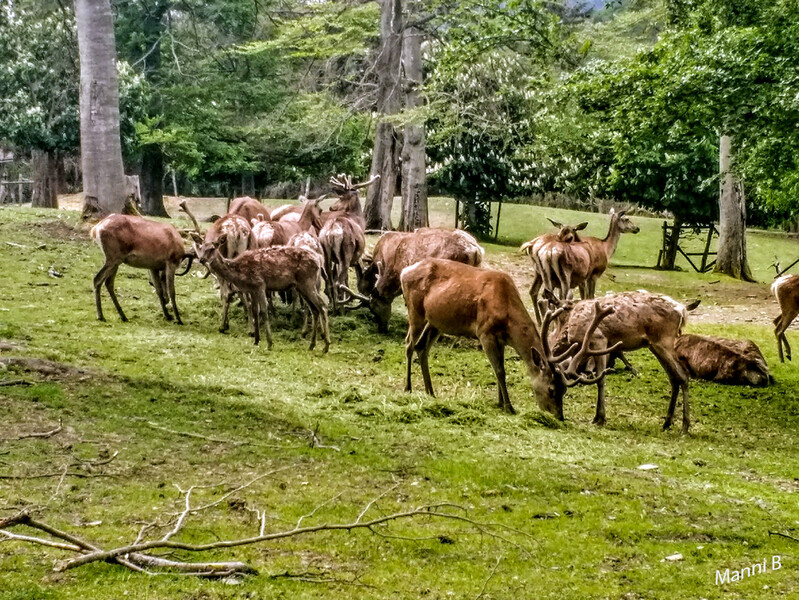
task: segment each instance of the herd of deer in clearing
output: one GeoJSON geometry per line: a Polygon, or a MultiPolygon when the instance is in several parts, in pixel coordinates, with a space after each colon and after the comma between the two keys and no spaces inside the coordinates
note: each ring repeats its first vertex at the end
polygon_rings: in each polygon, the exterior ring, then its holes
{"type": "MultiPolygon", "coordinates": [[[[406,391],[410,391],[413,356],[416,352],[427,394],[434,395],[428,361],[430,349],[441,334],[476,338],[496,374],[499,408],[514,413],[507,389],[504,362],[505,346],[513,346],[528,370],[533,393],[540,408],[564,420],[563,399],[567,387],[597,385],[596,425],[605,424],[605,376],[617,358],[634,371],[623,353],[649,347],[669,378],[672,393],[663,429],[671,427],[678,398],[682,398],[682,431],[690,428],[688,389],[690,377],[744,385],[768,385],[772,380],[762,354],[752,341],[681,334],[688,315],[699,303],[682,304],[666,296],[642,291],[617,293],[595,298],[596,286],[623,235],[640,231],[624,212],[611,209],[609,231],[603,239],[579,235],[587,224],[566,225],[550,220],[559,232],[539,236],[520,247],[532,260],[533,282],[530,290],[535,320],[527,309],[512,278],[505,272],[481,267],[484,251],[470,234],[460,230],[422,228],[411,233],[385,232],[378,240],[371,255],[366,254],[365,224],[359,192],[378,178],[354,185],[350,177],[342,175],[330,179],[336,202],[325,212],[320,205],[321,197],[271,210],[251,197],[238,198],[204,233],[184,202],[180,204],[194,224],[192,249],[186,250],[181,233],[173,225],[114,213],[92,227],[91,236],[104,252],[105,262],[93,280],[97,315],[102,321],[101,289],[104,284],[121,320],[127,320],[114,291],[114,279],[121,263],[147,270],[166,319],[181,321],[175,298],[175,275],[185,275],[196,258],[218,282],[222,307],[221,333],[229,329],[229,300],[238,293],[247,310],[254,343],[258,345],[263,318],[268,347],[272,347],[270,312],[273,292],[280,292],[285,300],[300,303],[305,316],[303,336],[310,330],[312,351],[320,335],[326,353],[329,347],[328,305],[334,315],[357,300],[372,311],[380,331],[387,332],[393,299],[403,295],[408,313],[406,391]],[[349,287],[349,268],[355,268],[358,292],[349,287]],[[177,270],[184,259],[189,261],[183,272],[177,270]],[[582,300],[572,299],[575,287],[582,300]]],[[[792,358],[785,332],[799,312],[799,275],[784,275],[771,286],[782,312],[774,321],[780,360],[792,358]]]]}

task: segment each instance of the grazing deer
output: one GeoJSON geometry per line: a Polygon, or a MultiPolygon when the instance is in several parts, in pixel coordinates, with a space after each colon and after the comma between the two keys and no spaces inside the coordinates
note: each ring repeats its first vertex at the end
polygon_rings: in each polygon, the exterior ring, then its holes
{"type": "MultiPolygon", "coordinates": [[[[101,286],[105,285],[113,303],[123,322],[128,320],[121,307],[115,293],[114,282],[118,268],[123,263],[134,267],[149,269],[151,282],[154,287],[166,319],[173,320],[166,306],[168,296],[178,324],[182,324],[175,298],[174,278],[178,267],[183,258],[187,257],[181,236],[174,226],[149,220],[136,216],[113,214],[103,219],[91,229],[91,237],[101,248],[105,257],[105,263],[95,277],[93,282],[97,315],[98,320],[105,321],[101,304],[101,286]]],[[[187,273],[191,265],[191,256],[187,268],[181,275],[187,273]]]]}
{"type": "MultiPolygon", "coordinates": [[[[510,414],[515,412],[509,398],[505,379],[504,352],[506,344],[513,347],[527,367],[533,391],[540,407],[563,421],[563,397],[566,388],[580,383],[587,384],[596,380],[579,374],[567,379],[559,364],[582,350],[590,335],[609,313],[596,313],[584,341],[571,346],[556,357],[550,352],[545,329],[542,337],[524,305],[511,277],[500,271],[483,269],[444,259],[428,258],[403,269],[400,276],[403,295],[408,309],[409,327],[406,339],[406,391],[411,391],[411,371],[413,352],[417,353],[421,367],[426,393],[434,395],[428,364],[429,350],[441,333],[478,339],[497,377],[499,406],[510,414]]],[[[599,350],[589,353],[597,355],[604,351],[599,350]]]]}
{"type": "Polygon", "coordinates": [[[228,214],[241,216],[249,222],[261,216],[261,220],[271,221],[270,213],[267,207],[266,207],[257,200],[253,198],[245,196],[234,199],[229,206],[228,214]]]}
{"type": "MultiPolygon", "coordinates": [[[[537,260],[533,262],[544,271],[543,281],[559,282],[560,299],[565,300],[570,289],[578,287],[582,300],[595,298],[596,282],[605,271],[623,233],[638,233],[639,229],[625,214],[624,210],[617,212],[611,208],[610,215],[610,223],[608,233],[604,239],[587,236],[579,241],[566,242],[554,241],[547,244],[537,252],[537,260]]],[[[534,304],[538,303],[539,287],[531,287],[530,291],[534,304]]]]}
{"type": "Polygon", "coordinates": [[[675,348],[679,360],[691,377],[731,385],[768,386],[773,380],[764,357],[755,343],[749,340],[737,340],[690,334],[685,334],[676,339],[675,348]]]}
{"type": "Polygon", "coordinates": [[[771,287],[772,292],[780,305],[781,314],[774,319],[775,329],[775,335],[777,339],[780,362],[784,362],[785,355],[791,362],[791,347],[784,333],[799,313],[799,275],[783,275],[775,280],[771,287]]]}
{"type": "Polygon", "coordinates": [[[588,223],[584,222],[574,226],[562,224],[548,217],[549,222],[559,229],[557,234],[543,234],[522,245],[520,251],[525,252],[532,260],[534,267],[533,275],[534,277],[530,292],[533,301],[536,318],[540,324],[542,317],[539,296],[542,284],[545,290],[553,291],[556,287],[560,290],[560,281],[552,281],[553,273],[543,265],[552,263],[551,253],[558,248],[554,242],[570,243],[576,241],[581,241],[578,232],[586,228],[588,223]]]}
{"type": "MultiPolygon", "coordinates": [[[[649,348],[668,375],[671,385],[671,398],[666,419],[663,428],[668,429],[672,423],[678,395],[682,392],[683,408],[683,432],[687,433],[690,426],[688,390],[689,376],[676,354],[675,345],[687,317],[687,311],[695,308],[698,302],[685,306],[668,297],[641,291],[621,293],[575,303],[569,301],[561,302],[560,308],[544,317],[544,326],[548,326],[548,321],[557,317],[557,326],[550,336],[550,344],[558,351],[586,338],[593,322],[592,317],[596,311],[612,311],[591,336],[590,345],[608,348],[612,351],[632,351],[644,348],[649,348]]],[[[604,353],[595,359],[597,378],[597,404],[594,424],[604,425],[606,421],[605,410],[605,379],[607,357],[604,353]]],[[[580,360],[572,360],[565,372],[567,377],[573,377],[583,365],[580,360]]]]}
{"type": "Polygon", "coordinates": [[[401,270],[425,258],[443,258],[474,266],[480,266],[485,252],[473,237],[464,231],[433,228],[421,228],[411,233],[389,232],[382,235],[375,245],[372,255],[364,260],[365,268],[359,284],[359,294],[347,289],[343,290],[368,305],[376,319],[379,331],[387,333],[393,300],[402,293],[400,280],[401,270]]]}
{"type": "Polygon", "coordinates": [[[310,309],[312,320],[312,334],[309,350],[313,350],[316,343],[317,331],[321,330],[321,335],[325,345],[323,351],[328,352],[329,340],[326,303],[319,291],[321,276],[322,261],[313,251],[299,247],[276,246],[246,251],[232,259],[223,258],[216,244],[206,242],[199,249],[195,244],[194,248],[198,258],[205,264],[222,280],[226,281],[247,296],[250,319],[255,345],[260,343],[260,315],[264,316],[268,350],[273,347],[268,309],[267,293],[295,289],[310,309]]]}

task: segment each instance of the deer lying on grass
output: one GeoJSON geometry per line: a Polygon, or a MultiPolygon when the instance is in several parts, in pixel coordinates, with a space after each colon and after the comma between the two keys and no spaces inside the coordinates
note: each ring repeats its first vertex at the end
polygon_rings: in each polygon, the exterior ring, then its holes
{"type": "Polygon", "coordinates": [[[421,367],[426,393],[434,395],[428,364],[429,350],[441,333],[478,339],[497,377],[499,407],[510,413],[515,412],[509,398],[505,380],[504,351],[507,344],[514,348],[528,369],[534,394],[540,407],[563,421],[563,396],[567,387],[595,382],[597,378],[588,378],[578,373],[568,379],[559,364],[570,357],[598,356],[610,349],[586,351],[585,347],[591,335],[611,311],[595,314],[583,341],[570,346],[558,356],[553,356],[546,341],[547,330],[539,331],[528,313],[510,276],[500,271],[482,269],[445,259],[427,258],[402,270],[400,277],[403,295],[408,309],[409,327],[406,339],[406,391],[411,391],[411,371],[413,352],[417,353],[421,367]]]}
{"type": "Polygon", "coordinates": [[[258,200],[246,196],[234,199],[231,203],[227,214],[237,215],[246,219],[248,223],[261,216],[259,220],[263,220],[267,221],[271,220],[269,209],[262,204],[258,200]]]}
{"type": "MultiPolygon", "coordinates": [[[[672,423],[678,395],[682,392],[683,408],[683,432],[687,433],[690,426],[688,390],[689,376],[678,357],[675,346],[687,317],[687,311],[695,308],[698,302],[685,306],[668,297],[641,291],[621,293],[575,303],[566,300],[556,311],[545,316],[543,328],[549,327],[549,320],[557,319],[557,326],[548,340],[557,352],[587,337],[593,323],[592,318],[596,311],[613,311],[590,336],[590,347],[610,348],[610,351],[631,351],[647,348],[654,354],[667,374],[671,384],[671,398],[666,419],[663,428],[668,429],[672,423]]],[[[594,424],[604,425],[606,421],[605,410],[605,379],[607,357],[604,352],[593,360],[596,366],[597,402],[594,424]]],[[[565,372],[567,377],[574,377],[584,365],[577,359],[571,361],[565,372]]]]}
{"type": "MultiPolygon", "coordinates": [[[[91,237],[101,248],[105,257],[105,263],[95,277],[93,282],[97,315],[98,320],[105,321],[101,304],[101,286],[105,285],[113,303],[123,322],[128,320],[121,307],[115,293],[114,282],[118,268],[123,263],[134,267],[149,269],[151,282],[154,287],[166,319],[173,320],[166,306],[168,296],[178,324],[182,323],[176,303],[174,281],[177,269],[181,261],[187,256],[181,236],[173,225],[148,220],[137,216],[113,214],[103,219],[91,229],[91,237]]],[[[191,254],[189,258],[188,268],[180,275],[186,274],[191,266],[191,254]]]]}
{"type": "Polygon", "coordinates": [[[344,291],[366,303],[375,317],[380,331],[387,332],[393,300],[402,293],[400,280],[401,270],[425,258],[443,258],[478,267],[483,260],[484,250],[471,235],[463,231],[432,228],[421,228],[411,233],[389,232],[382,235],[375,246],[372,256],[364,260],[365,268],[359,284],[359,293],[352,292],[347,287],[344,291]]]}
{"type": "Polygon", "coordinates": [[[322,227],[322,210],[319,204],[322,198],[306,200],[302,207],[302,211],[297,221],[265,221],[262,214],[251,221],[256,247],[262,248],[279,245],[286,245],[292,236],[305,232],[312,231],[315,235],[322,227]]]}
{"type": "Polygon", "coordinates": [[[676,354],[682,365],[691,377],[725,384],[736,385],[767,386],[773,381],[764,357],[755,343],[748,340],[736,340],[706,336],[687,334],[677,338],[675,345],[676,354]]]}
{"type": "Polygon", "coordinates": [[[311,310],[312,332],[309,350],[314,350],[319,329],[324,343],[324,353],[329,349],[329,336],[326,303],[319,291],[321,279],[321,260],[314,252],[305,248],[280,246],[246,251],[231,260],[223,257],[217,245],[206,242],[199,248],[194,246],[197,257],[219,277],[248,297],[248,307],[255,346],[260,343],[260,315],[264,316],[268,350],[273,346],[266,293],[295,289],[311,310]]]}
{"type": "Polygon", "coordinates": [[[775,280],[771,287],[772,292],[775,296],[780,306],[781,314],[774,319],[775,329],[775,335],[777,339],[780,362],[784,362],[785,355],[791,362],[791,347],[784,333],[799,313],[799,275],[783,275],[775,280]]]}
{"type": "MultiPolygon", "coordinates": [[[[605,271],[623,233],[638,233],[639,229],[625,214],[624,210],[617,212],[611,208],[610,215],[610,223],[608,233],[604,239],[587,236],[579,241],[565,242],[553,241],[543,245],[536,253],[537,257],[534,261],[535,266],[542,269],[542,282],[551,282],[552,286],[559,284],[560,299],[565,301],[571,288],[579,287],[582,300],[595,298],[596,282],[605,271]]],[[[534,282],[530,292],[534,305],[538,305],[538,297],[541,283],[534,282]]]]}
{"type": "Polygon", "coordinates": [[[540,324],[542,318],[540,303],[538,296],[542,286],[546,290],[560,289],[560,281],[553,282],[551,270],[543,266],[552,262],[552,251],[561,251],[555,242],[570,243],[576,241],[581,241],[578,232],[586,228],[589,223],[585,222],[574,226],[562,224],[547,217],[550,222],[560,230],[555,234],[550,233],[541,235],[522,245],[519,250],[528,255],[533,263],[533,281],[530,292],[533,300],[536,319],[540,324]]]}

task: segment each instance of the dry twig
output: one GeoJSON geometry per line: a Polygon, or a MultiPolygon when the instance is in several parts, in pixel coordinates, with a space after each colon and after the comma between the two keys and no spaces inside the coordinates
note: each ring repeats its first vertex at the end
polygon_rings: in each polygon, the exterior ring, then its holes
{"type": "Polygon", "coordinates": [[[61,419],[60,418],[58,426],[48,431],[42,432],[35,432],[19,436],[12,438],[4,438],[0,439],[0,441],[17,441],[26,439],[37,438],[48,438],[60,432],[63,428],[61,419]]]}

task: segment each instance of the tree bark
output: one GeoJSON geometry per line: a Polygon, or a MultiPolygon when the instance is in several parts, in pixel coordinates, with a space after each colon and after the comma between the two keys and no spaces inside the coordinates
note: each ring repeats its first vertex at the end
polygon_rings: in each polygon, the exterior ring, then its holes
{"type": "Polygon", "coordinates": [[[163,154],[157,145],[148,145],[143,148],[140,183],[142,213],[151,216],[167,217],[169,216],[164,206],[163,199],[164,192],[163,188],[164,168],[163,154]]]}
{"type": "Polygon", "coordinates": [[[57,198],[58,188],[58,172],[56,155],[55,151],[49,150],[35,150],[32,152],[33,174],[32,207],[40,208],[58,208],[57,198]]]}
{"type": "Polygon", "coordinates": [[[95,213],[121,213],[125,205],[125,182],[121,148],[119,117],[119,90],[112,14],[109,0],[75,0],[75,5],[80,61],[80,100],[81,144],[84,202],[84,215],[95,213]]]}
{"type": "Polygon", "coordinates": [[[391,213],[396,182],[400,148],[399,135],[392,124],[383,117],[396,114],[401,106],[400,71],[402,48],[402,0],[381,0],[381,42],[376,67],[379,82],[378,95],[378,111],[382,118],[377,124],[371,169],[371,176],[380,175],[381,179],[368,188],[364,213],[367,229],[391,229],[391,213]]]}
{"type": "MultiPolygon", "coordinates": [[[[425,128],[423,124],[409,123],[404,127],[403,144],[401,157],[402,173],[402,206],[399,230],[404,231],[413,231],[418,228],[428,226],[428,213],[425,142],[425,128]]],[[[403,65],[406,81],[405,106],[409,109],[419,108],[423,102],[418,92],[418,88],[423,82],[422,48],[422,31],[414,27],[409,27],[404,30],[403,53],[403,65]]]]}
{"type": "Polygon", "coordinates": [[[742,183],[731,170],[732,154],[732,142],[729,136],[723,135],[720,139],[720,189],[719,204],[720,212],[718,253],[715,268],[715,272],[723,273],[737,279],[748,281],[754,281],[747,260],[745,235],[746,231],[746,208],[743,187],[742,183]]]}

